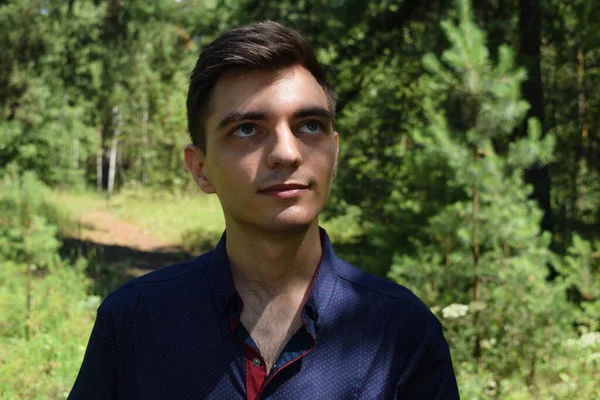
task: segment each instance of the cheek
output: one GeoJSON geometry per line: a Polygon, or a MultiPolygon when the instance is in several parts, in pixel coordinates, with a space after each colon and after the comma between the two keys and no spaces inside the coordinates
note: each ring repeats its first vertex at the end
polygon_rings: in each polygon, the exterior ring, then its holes
{"type": "Polygon", "coordinates": [[[244,188],[250,185],[254,182],[256,174],[256,165],[258,165],[254,158],[248,155],[244,156],[240,156],[239,154],[227,153],[223,153],[219,158],[218,166],[217,164],[215,170],[218,171],[217,176],[218,183],[222,188],[230,193],[244,191],[244,188]]]}
{"type": "Polygon", "coordinates": [[[309,153],[308,156],[311,163],[312,176],[317,184],[317,192],[321,195],[327,195],[332,184],[335,164],[335,145],[331,148],[329,147],[321,148],[309,153]]]}
{"type": "Polygon", "coordinates": [[[336,158],[336,146],[334,141],[332,143],[325,147],[319,150],[318,154],[315,155],[319,161],[319,167],[323,170],[333,170],[335,164],[336,158]]]}

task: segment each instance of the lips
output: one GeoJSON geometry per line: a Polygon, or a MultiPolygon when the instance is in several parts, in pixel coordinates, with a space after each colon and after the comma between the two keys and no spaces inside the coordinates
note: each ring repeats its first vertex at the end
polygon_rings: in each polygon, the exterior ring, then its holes
{"type": "Polygon", "coordinates": [[[286,184],[280,184],[272,185],[258,191],[259,194],[281,198],[292,198],[297,197],[304,193],[308,189],[307,185],[292,183],[286,184]]]}

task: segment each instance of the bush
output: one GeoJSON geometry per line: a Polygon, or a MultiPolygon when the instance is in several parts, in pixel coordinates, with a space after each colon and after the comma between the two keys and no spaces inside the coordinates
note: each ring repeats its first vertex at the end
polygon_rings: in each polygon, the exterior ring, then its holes
{"type": "Polygon", "coordinates": [[[44,201],[46,188],[31,174],[18,175],[14,169],[1,183],[0,201],[2,205],[0,209],[0,311],[0,368],[0,399],[65,398],[76,376],[93,322],[95,309],[99,303],[100,298],[87,296],[88,281],[84,273],[86,262],[82,259],[70,266],[59,259],[58,250],[60,243],[56,237],[58,226],[48,221],[56,216],[55,210],[44,201]]]}
{"type": "Polygon", "coordinates": [[[97,297],[87,295],[87,281],[84,273],[85,263],[81,262],[74,266],[59,264],[40,274],[36,274],[31,283],[31,304],[29,312],[27,305],[27,279],[25,264],[6,261],[0,262],[0,309],[8,311],[0,314],[0,394],[0,398],[7,399],[65,398],[76,377],[93,322],[96,308],[101,300],[97,297]]]}

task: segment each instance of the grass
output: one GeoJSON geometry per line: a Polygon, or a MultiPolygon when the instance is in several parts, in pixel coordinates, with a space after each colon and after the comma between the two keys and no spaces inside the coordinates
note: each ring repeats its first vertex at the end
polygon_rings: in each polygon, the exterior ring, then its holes
{"type": "Polygon", "coordinates": [[[225,226],[223,215],[217,197],[198,193],[181,196],[176,196],[166,193],[136,189],[136,191],[124,192],[109,201],[109,209],[119,218],[133,223],[137,226],[148,231],[150,235],[164,240],[171,243],[181,243],[183,235],[188,232],[198,230],[209,233],[221,234],[225,226]]]}
{"type": "Polygon", "coordinates": [[[58,206],[66,213],[74,219],[78,218],[90,211],[98,209],[106,208],[107,204],[106,197],[98,194],[90,190],[70,191],[59,191],[55,190],[50,192],[49,197],[50,202],[58,206]]]}
{"type": "Polygon", "coordinates": [[[148,189],[123,190],[109,200],[103,195],[91,191],[71,192],[53,192],[53,200],[75,218],[79,217],[90,211],[102,209],[108,211],[116,217],[120,219],[131,223],[146,231],[152,236],[172,244],[181,244],[184,238],[189,232],[202,231],[212,236],[220,234],[224,228],[224,221],[220,205],[216,196],[210,196],[199,192],[178,196],[165,192],[159,192],[148,189]]]}

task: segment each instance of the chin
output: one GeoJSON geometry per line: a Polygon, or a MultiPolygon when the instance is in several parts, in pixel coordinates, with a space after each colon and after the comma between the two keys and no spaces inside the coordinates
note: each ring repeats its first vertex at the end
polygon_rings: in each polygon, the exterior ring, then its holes
{"type": "Polygon", "coordinates": [[[260,224],[263,230],[278,233],[284,233],[301,232],[305,231],[311,227],[313,223],[317,220],[318,212],[308,212],[305,210],[297,210],[292,207],[281,212],[275,215],[267,216],[260,224]]]}
{"type": "Polygon", "coordinates": [[[243,229],[243,227],[252,231],[260,231],[266,233],[282,234],[289,233],[298,233],[305,232],[318,222],[318,216],[321,210],[316,204],[312,204],[311,207],[302,206],[298,205],[290,206],[277,210],[272,207],[267,207],[255,208],[251,211],[247,209],[243,210],[238,209],[235,213],[229,213],[225,212],[226,225],[236,225],[243,229]]]}
{"type": "Polygon", "coordinates": [[[265,230],[274,233],[278,233],[282,234],[287,233],[297,233],[306,232],[311,226],[313,221],[303,222],[305,221],[272,221],[274,222],[265,227],[265,230]]]}

